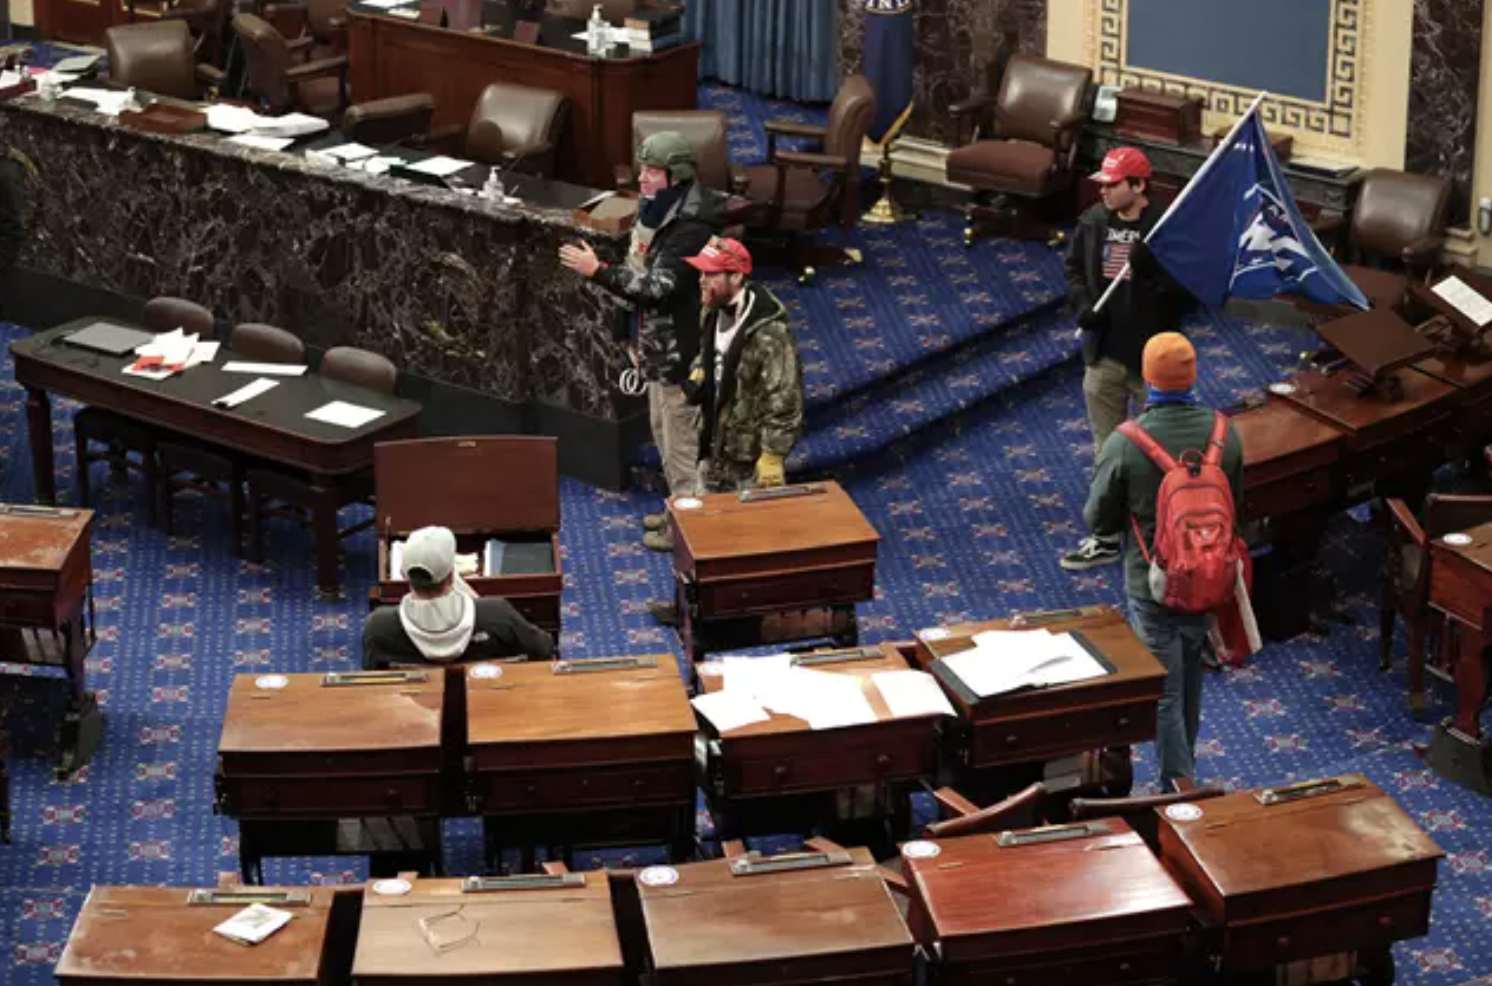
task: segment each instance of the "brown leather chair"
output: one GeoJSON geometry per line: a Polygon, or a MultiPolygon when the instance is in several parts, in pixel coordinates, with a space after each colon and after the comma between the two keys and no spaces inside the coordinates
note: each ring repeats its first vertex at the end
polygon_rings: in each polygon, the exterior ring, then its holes
{"type": "MultiPolygon", "coordinates": [[[[335,531],[339,508],[354,503],[373,503],[374,491],[371,470],[348,477],[333,486],[314,484],[307,475],[269,466],[251,468],[246,472],[249,545],[249,558],[256,562],[262,561],[263,521],[266,516],[287,517],[304,526],[323,525],[335,531]]],[[[398,372],[393,363],[381,355],[355,347],[334,347],[324,355],[318,373],[320,377],[392,394],[397,386],[398,372]]],[[[375,519],[371,517],[336,532],[338,538],[345,538],[372,525],[375,519]]]]}
{"type": "Polygon", "coordinates": [[[309,48],[309,57],[313,59],[324,58],[346,53],[348,20],[346,0],[306,0],[300,3],[266,5],[262,10],[263,18],[273,24],[294,45],[298,43],[309,48]]]}
{"type": "Polygon", "coordinates": [[[384,146],[402,142],[416,144],[421,143],[429,136],[436,105],[432,95],[419,93],[372,101],[351,106],[344,113],[341,125],[342,132],[349,140],[372,146],[384,146]]]}
{"type": "Polygon", "coordinates": [[[193,34],[196,57],[202,63],[221,68],[226,56],[226,43],[230,20],[234,5],[232,0],[187,0],[181,3],[169,6],[158,15],[161,21],[179,21],[185,23],[193,34]]]}
{"type": "MultiPolygon", "coordinates": [[[[130,468],[140,472],[146,488],[147,516],[152,525],[156,519],[158,473],[157,462],[157,443],[161,436],[160,431],[140,421],[100,408],[84,407],[75,414],[73,420],[76,461],[75,472],[79,504],[87,508],[91,502],[90,466],[98,461],[108,462],[113,476],[123,476],[130,468]],[[139,462],[131,460],[127,454],[132,451],[139,454],[139,462]],[[93,445],[103,445],[103,452],[92,452],[93,445]]],[[[196,303],[176,297],[162,296],[147,301],[141,316],[142,327],[158,334],[181,328],[188,334],[197,334],[203,341],[215,338],[215,321],[210,311],[196,303]]]]}
{"type": "Polygon", "coordinates": [[[1025,54],[1011,56],[996,94],[984,94],[950,107],[960,147],[946,158],[947,180],[975,189],[976,201],[967,209],[966,245],[987,228],[997,228],[1004,234],[1046,239],[1052,230],[1044,224],[1031,224],[1013,205],[1013,200],[1042,203],[1071,187],[1075,179],[1078,142],[1086,115],[1084,107],[1093,72],[1089,68],[1025,54]],[[990,201],[996,195],[1004,201],[990,201]]]}
{"type": "MultiPolygon", "coordinates": [[[[748,184],[745,167],[729,160],[728,126],[725,114],[711,110],[650,110],[634,112],[632,119],[632,143],[634,155],[646,139],[656,133],[670,131],[682,134],[694,148],[696,159],[696,179],[702,187],[728,194],[740,194],[748,184]]],[[[636,176],[633,166],[629,164],[617,166],[617,183],[619,187],[635,187],[636,176]]]]}
{"type": "Polygon", "coordinates": [[[294,110],[325,117],[336,117],[346,107],[348,59],[345,55],[316,59],[296,65],[293,47],[281,33],[265,20],[253,14],[238,14],[233,19],[233,28],[242,42],[247,69],[247,89],[261,100],[271,113],[281,113],[294,110]]]}
{"type": "Polygon", "coordinates": [[[561,139],[569,104],[563,95],[555,91],[503,83],[492,83],[484,89],[473,111],[465,138],[465,156],[473,161],[498,166],[510,166],[519,171],[547,176],[552,175],[556,148],[561,139]]]}
{"type": "Polygon", "coordinates": [[[242,323],[235,327],[230,337],[229,347],[237,357],[247,361],[258,362],[301,364],[305,363],[305,350],[303,342],[291,332],[275,326],[262,323],[242,323]]]}
{"type": "Polygon", "coordinates": [[[595,5],[599,3],[602,8],[602,15],[609,23],[618,24],[637,10],[642,4],[637,0],[548,0],[547,11],[559,16],[581,20],[588,20],[595,5]]]}
{"type": "Polygon", "coordinates": [[[746,168],[746,195],[756,206],[746,223],[752,228],[789,234],[793,248],[793,261],[800,271],[800,282],[805,282],[815,273],[804,237],[838,220],[846,237],[853,228],[859,204],[861,146],[875,113],[875,94],[865,75],[854,75],[844,82],[832,103],[824,128],[775,119],[764,124],[768,139],[768,164],[746,168]],[[778,150],[775,141],[781,136],[820,140],[820,153],[778,150]]]}
{"type": "Polygon", "coordinates": [[[118,84],[156,94],[187,100],[198,99],[204,87],[220,85],[224,74],[212,65],[198,65],[190,30],[185,20],[161,20],[113,26],[105,32],[110,79],[118,84]]]}

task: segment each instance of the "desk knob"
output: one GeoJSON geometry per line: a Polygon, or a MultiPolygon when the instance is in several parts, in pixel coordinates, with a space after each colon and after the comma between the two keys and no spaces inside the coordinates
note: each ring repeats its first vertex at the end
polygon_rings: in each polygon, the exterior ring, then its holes
{"type": "Polygon", "coordinates": [[[394,788],[388,788],[385,793],[386,804],[392,807],[396,807],[401,804],[402,798],[400,792],[394,788]]]}
{"type": "Polygon", "coordinates": [[[1127,962],[1121,962],[1119,966],[1119,971],[1122,973],[1128,973],[1132,967],[1131,963],[1126,961],[1127,962]]]}
{"type": "Polygon", "coordinates": [[[1378,924],[1382,929],[1387,930],[1391,929],[1393,925],[1393,918],[1389,915],[1384,915],[1379,917],[1378,924]]]}
{"type": "Polygon", "coordinates": [[[790,772],[789,766],[785,764],[776,764],[773,768],[773,773],[774,777],[780,780],[786,778],[790,772]]]}
{"type": "Polygon", "coordinates": [[[1277,941],[1277,947],[1281,950],[1288,950],[1291,946],[1291,939],[1287,936],[1281,936],[1277,941]]]}
{"type": "Polygon", "coordinates": [[[1006,735],[1005,742],[1009,745],[1015,745],[1018,743],[1019,737],[1015,735],[1006,735]]]}
{"type": "Polygon", "coordinates": [[[1117,723],[1120,728],[1128,727],[1130,723],[1129,717],[1125,716],[1119,718],[1117,723]]]}
{"type": "Polygon", "coordinates": [[[892,757],[888,754],[884,754],[877,755],[875,763],[877,767],[883,770],[889,768],[892,762],[892,757]]]}

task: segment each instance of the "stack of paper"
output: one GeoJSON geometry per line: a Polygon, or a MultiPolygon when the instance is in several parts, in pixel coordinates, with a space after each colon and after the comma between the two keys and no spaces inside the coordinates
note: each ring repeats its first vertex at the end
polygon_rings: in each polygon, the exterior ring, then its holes
{"type": "Polygon", "coordinates": [[[287,137],[295,138],[322,132],[330,128],[327,120],[301,113],[290,113],[279,117],[266,118],[261,116],[252,131],[266,136],[287,137]]]}
{"type": "MultiPolygon", "coordinates": [[[[207,109],[207,126],[212,130],[239,135],[252,133],[264,138],[294,138],[322,132],[330,127],[326,120],[301,113],[292,113],[277,117],[263,116],[245,107],[214,104],[207,109]]],[[[73,90],[70,95],[76,94],[77,90],[73,90]]]]}
{"type": "Polygon", "coordinates": [[[942,663],[980,697],[998,695],[1024,688],[1066,684],[1103,676],[1109,672],[1071,633],[1053,634],[1045,630],[1027,631],[989,631],[973,636],[974,648],[942,659],[942,663]]]}
{"type": "Polygon", "coordinates": [[[385,411],[341,401],[333,401],[306,413],[306,418],[351,429],[359,428],[384,415],[385,411]]]}
{"type": "Polygon", "coordinates": [[[256,903],[250,905],[213,929],[218,934],[243,944],[254,945],[263,941],[289,922],[294,917],[291,913],[256,903]]]}
{"type": "Polygon", "coordinates": [[[201,341],[197,334],[187,335],[179,328],[170,332],[157,335],[151,342],[139,347],[136,351],[137,361],[123,370],[127,374],[157,380],[165,379],[174,373],[214,359],[220,344],[215,341],[201,341]]]}
{"type": "Polygon", "coordinates": [[[877,716],[866,698],[858,676],[837,674],[794,666],[788,654],[761,657],[726,657],[723,661],[724,688],[694,705],[722,732],[744,725],[768,720],[767,711],[802,719],[813,729],[829,729],[877,722],[877,716]]]}
{"type": "Polygon", "coordinates": [[[207,108],[207,126],[214,131],[236,134],[250,132],[265,119],[250,109],[240,106],[221,104],[213,104],[207,108]]]}
{"type": "Polygon", "coordinates": [[[932,715],[956,715],[950,702],[934,678],[922,671],[909,669],[904,670],[877,672],[871,676],[893,718],[902,718],[932,715]]]}
{"type": "Polygon", "coordinates": [[[1473,288],[1459,278],[1451,275],[1432,287],[1432,291],[1480,328],[1488,325],[1492,320],[1492,303],[1473,288]]]}
{"type": "Polygon", "coordinates": [[[66,95],[72,98],[91,103],[102,113],[111,116],[117,116],[134,98],[133,90],[124,91],[79,87],[68,89],[66,95]]]}

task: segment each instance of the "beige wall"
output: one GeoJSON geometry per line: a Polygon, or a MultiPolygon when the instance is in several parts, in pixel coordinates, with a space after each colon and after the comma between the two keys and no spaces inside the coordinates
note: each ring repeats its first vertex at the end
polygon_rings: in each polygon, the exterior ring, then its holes
{"type": "MultiPolygon", "coordinates": [[[[1484,5],[1483,41],[1474,174],[1471,192],[1472,225],[1474,229],[1478,202],[1484,196],[1492,195],[1492,2],[1484,5]]],[[[1481,266],[1492,266],[1492,237],[1485,237],[1478,234],[1475,238],[1477,261],[1481,266]]]]}
{"type": "Polygon", "coordinates": [[[10,17],[12,25],[34,25],[34,18],[32,0],[9,0],[10,17]]]}

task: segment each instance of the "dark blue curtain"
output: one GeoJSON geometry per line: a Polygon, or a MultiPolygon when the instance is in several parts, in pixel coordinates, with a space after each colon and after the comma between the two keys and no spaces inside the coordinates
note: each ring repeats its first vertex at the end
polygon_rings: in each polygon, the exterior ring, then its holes
{"type": "Polygon", "coordinates": [[[688,0],[685,12],[685,33],[703,43],[700,74],[765,95],[798,101],[826,102],[832,100],[838,88],[837,68],[839,39],[836,0],[688,0]]]}

